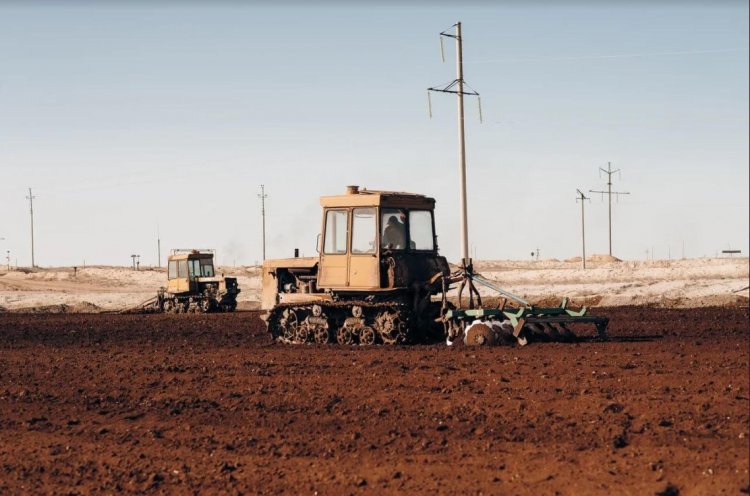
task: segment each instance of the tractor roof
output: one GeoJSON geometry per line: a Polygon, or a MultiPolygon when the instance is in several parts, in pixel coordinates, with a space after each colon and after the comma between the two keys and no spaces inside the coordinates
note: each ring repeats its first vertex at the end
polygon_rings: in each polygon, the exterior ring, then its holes
{"type": "Polygon", "coordinates": [[[173,253],[167,258],[170,260],[199,259],[213,259],[214,255],[213,251],[209,251],[189,250],[177,249],[179,250],[173,250],[173,253]]]}
{"type": "Polygon", "coordinates": [[[377,206],[410,208],[429,209],[434,209],[435,200],[424,195],[404,192],[369,190],[365,188],[360,189],[356,186],[348,186],[346,194],[333,196],[323,196],[320,200],[321,206],[326,207],[344,207],[377,206]]]}

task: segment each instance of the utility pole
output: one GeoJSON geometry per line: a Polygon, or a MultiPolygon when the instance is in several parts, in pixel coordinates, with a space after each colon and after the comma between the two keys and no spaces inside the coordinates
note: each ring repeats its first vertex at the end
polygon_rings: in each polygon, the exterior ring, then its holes
{"type": "Polygon", "coordinates": [[[612,170],[611,167],[611,162],[608,162],[608,166],[607,170],[600,167],[600,171],[607,174],[607,183],[608,189],[605,191],[590,190],[590,192],[595,193],[608,194],[609,210],[609,214],[608,216],[609,220],[608,224],[609,228],[609,255],[612,256],[612,195],[624,195],[631,194],[628,192],[612,192],[612,174],[620,171],[620,169],[612,170]]]}
{"type": "Polygon", "coordinates": [[[158,223],[157,225],[157,260],[158,268],[161,268],[161,252],[160,233],[160,227],[158,223]]]}
{"type": "Polygon", "coordinates": [[[578,189],[577,190],[578,196],[575,201],[581,201],[581,221],[582,243],[582,268],[586,270],[586,262],[585,239],[585,215],[584,210],[585,200],[591,200],[587,197],[578,189]]]}
{"type": "Polygon", "coordinates": [[[30,210],[31,242],[31,267],[33,268],[35,267],[34,246],[34,225],[33,202],[35,198],[32,194],[32,189],[28,188],[30,194],[26,197],[30,203],[30,210]]]}
{"type": "Polygon", "coordinates": [[[265,262],[266,256],[266,240],[265,217],[265,200],[268,196],[264,191],[264,184],[260,184],[261,192],[258,196],[260,198],[261,202],[262,226],[262,258],[265,262]]]}
{"type": "MultiPolygon", "coordinates": [[[[465,137],[464,116],[464,95],[479,96],[472,88],[470,92],[464,90],[464,85],[468,86],[463,79],[462,54],[462,38],[461,21],[448,29],[455,28],[455,34],[451,34],[444,31],[440,33],[442,55],[442,37],[454,38],[456,42],[456,62],[457,78],[446,86],[441,88],[434,87],[428,88],[428,103],[429,101],[430,91],[457,94],[459,163],[461,220],[461,245],[462,267],[470,275],[472,271],[471,262],[469,251],[466,179],[465,137]]],[[[480,121],[481,119],[481,105],[480,107],[480,121]]],[[[430,104],[430,116],[431,114],[431,102],[430,104]]]]}

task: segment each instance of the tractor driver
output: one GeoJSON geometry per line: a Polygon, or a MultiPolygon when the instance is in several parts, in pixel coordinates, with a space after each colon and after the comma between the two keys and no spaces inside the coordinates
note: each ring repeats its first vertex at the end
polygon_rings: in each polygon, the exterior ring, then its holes
{"type": "Polygon", "coordinates": [[[391,215],[388,219],[387,224],[383,232],[382,243],[383,248],[396,249],[404,249],[406,245],[405,213],[402,211],[397,215],[391,215]]]}

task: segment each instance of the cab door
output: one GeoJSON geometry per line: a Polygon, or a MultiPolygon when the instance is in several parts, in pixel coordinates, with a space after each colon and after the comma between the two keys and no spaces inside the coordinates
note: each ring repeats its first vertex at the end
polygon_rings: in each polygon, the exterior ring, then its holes
{"type": "Polygon", "coordinates": [[[348,286],[348,253],[347,246],[349,231],[349,211],[345,209],[330,209],[326,211],[323,238],[323,246],[321,252],[318,282],[318,287],[329,288],[342,288],[348,286]]]}
{"type": "Polygon", "coordinates": [[[351,239],[349,269],[349,286],[353,288],[371,289],[380,288],[379,261],[377,235],[378,231],[377,224],[377,209],[373,207],[352,208],[351,223],[351,239]]]}
{"type": "Polygon", "coordinates": [[[200,259],[188,259],[189,291],[193,293],[200,293],[200,285],[197,279],[201,276],[200,267],[200,259]]]}
{"type": "Polygon", "coordinates": [[[180,260],[170,260],[168,267],[168,292],[176,294],[190,292],[190,282],[188,274],[188,261],[184,259],[180,260]]]}

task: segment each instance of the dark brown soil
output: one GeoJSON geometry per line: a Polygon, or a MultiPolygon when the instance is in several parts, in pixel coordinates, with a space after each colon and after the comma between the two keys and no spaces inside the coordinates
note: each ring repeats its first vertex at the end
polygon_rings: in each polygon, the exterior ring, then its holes
{"type": "Polygon", "coordinates": [[[256,312],[203,315],[0,315],[0,494],[148,492],[158,493],[413,494],[739,494],[749,488],[748,308],[715,308],[688,310],[619,308],[597,310],[611,318],[611,342],[542,343],[519,347],[480,348],[433,346],[393,347],[286,346],[271,343],[256,312]]]}

